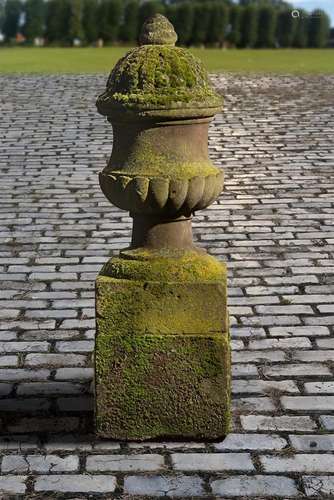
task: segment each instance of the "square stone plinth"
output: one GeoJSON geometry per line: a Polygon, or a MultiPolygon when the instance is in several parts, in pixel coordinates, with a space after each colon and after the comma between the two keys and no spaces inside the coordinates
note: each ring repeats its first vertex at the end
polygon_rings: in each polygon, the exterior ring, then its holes
{"type": "Polygon", "coordinates": [[[222,282],[194,282],[190,283],[141,281],[118,279],[105,276],[99,276],[96,281],[96,306],[98,330],[108,335],[110,331],[134,334],[194,334],[204,335],[210,333],[226,332],[228,328],[226,309],[226,284],[222,282]]]}
{"type": "Polygon", "coordinates": [[[224,437],[229,430],[230,416],[230,350],[227,324],[226,291],[223,283],[190,283],[186,284],[149,282],[135,282],[99,276],[97,280],[97,332],[95,358],[96,368],[96,430],[100,436],[125,440],[139,440],[162,437],[200,439],[214,439],[224,437]]]}

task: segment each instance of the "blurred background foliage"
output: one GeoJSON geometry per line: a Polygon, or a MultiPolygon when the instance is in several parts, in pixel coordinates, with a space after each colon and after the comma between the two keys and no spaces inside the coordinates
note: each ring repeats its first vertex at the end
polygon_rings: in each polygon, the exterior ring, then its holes
{"type": "Polygon", "coordinates": [[[330,21],[327,14],[319,9],[311,13],[298,9],[299,17],[292,17],[293,6],[282,0],[240,0],[238,4],[230,0],[164,0],[24,0],[0,0],[0,28],[3,44],[47,45],[51,46],[94,45],[132,45],[136,44],[140,28],[146,18],[158,12],[167,16],[173,24],[178,35],[178,45],[201,47],[265,48],[286,47],[303,48],[307,47],[320,48],[328,46],[330,38],[330,21]]]}

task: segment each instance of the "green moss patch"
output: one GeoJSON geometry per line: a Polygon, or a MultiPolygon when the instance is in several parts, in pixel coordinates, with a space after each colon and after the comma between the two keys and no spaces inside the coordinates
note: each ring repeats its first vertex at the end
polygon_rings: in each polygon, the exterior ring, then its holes
{"type": "Polygon", "coordinates": [[[230,362],[229,339],[224,335],[204,336],[126,336],[98,332],[96,351],[96,418],[97,432],[102,436],[116,439],[137,440],[168,436],[196,439],[215,439],[228,434],[230,423],[230,362]]]}
{"type": "Polygon", "coordinates": [[[141,281],[156,281],[188,283],[220,281],[226,284],[226,265],[215,258],[203,252],[166,249],[159,251],[151,251],[146,249],[131,250],[123,251],[120,257],[113,257],[102,268],[100,275],[121,279],[141,281]]]}
{"type": "Polygon", "coordinates": [[[100,96],[97,104],[99,108],[105,103],[119,103],[126,107],[135,107],[139,105],[143,108],[162,107],[171,107],[172,103],[198,103],[199,107],[221,106],[222,98],[214,91],[209,82],[206,71],[201,62],[188,51],[182,48],[165,45],[144,45],[130,51],[116,64],[108,80],[106,92],[100,96]]]}
{"type": "Polygon", "coordinates": [[[226,303],[226,288],[223,283],[204,283],[190,284],[121,280],[105,277],[98,277],[96,284],[96,302],[97,322],[99,330],[107,334],[110,330],[116,334],[120,333],[135,335],[146,333],[155,334],[195,334],[204,335],[208,333],[227,332],[226,303]]]}

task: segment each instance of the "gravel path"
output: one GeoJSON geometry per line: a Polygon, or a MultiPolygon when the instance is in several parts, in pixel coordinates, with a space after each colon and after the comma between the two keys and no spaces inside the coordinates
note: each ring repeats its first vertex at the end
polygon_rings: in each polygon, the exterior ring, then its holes
{"type": "Polygon", "coordinates": [[[218,202],[195,217],[194,232],[199,244],[228,263],[230,276],[229,295],[234,362],[233,367],[234,430],[222,443],[120,443],[95,440],[92,431],[92,354],[94,346],[94,278],[107,257],[129,243],[130,218],[107,202],[99,189],[97,177],[111,151],[111,127],[95,112],[94,99],[104,87],[106,76],[0,76],[0,171],[1,175],[0,192],[0,397],[0,488],[1,498],[160,498],[300,498],[334,498],[334,226],[334,76],[314,77],[217,76],[212,78],[225,95],[226,111],[215,120],[210,131],[210,153],[213,160],[226,171],[226,188],[218,202]]]}

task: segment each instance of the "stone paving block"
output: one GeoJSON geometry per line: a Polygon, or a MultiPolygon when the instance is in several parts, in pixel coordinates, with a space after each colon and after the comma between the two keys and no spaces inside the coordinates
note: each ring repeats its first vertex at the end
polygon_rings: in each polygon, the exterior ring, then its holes
{"type": "MultiPolygon", "coordinates": [[[[306,363],[294,364],[279,364],[268,367],[263,367],[263,373],[265,377],[275,378],[288,377],[329,377],[333,375],[330,370],[325,364],[313,363],[306,363]]],[[[312,387],[313,383],[306,383],[304,387],[311,385],[312,387]]]]}
{"type": "Polygon", "coordinates": [[[265,496],[290,498],[291,497],[298,496],[299,492],[294,480],[287,477],[279,476],[262,475],[250,476],[242,475],[244,476],[236,476],[212,481],[211,486],[214,495],[220,495],[224,497],[228,496],[240,498],[261,497],[265,496]]]}
{"type": "Polygon", "coordinates": [[[293,336],[307,336],[311,337],[329,335],[329,328],[325,326],[296,326],[292,327],[288,326],[286,327],[277,327],[269,328],[269,332],[270,336],[284,336],[288,337],[293,336]]]}
{"type": "Polygon", "coordinates": [[[311,454],[299,454],[292,457],[265,456],[261,456],[260,459],[263,469],[267,473],[277,472],[290,473],[294,472],[303,473],[334,473],[334,454],[319,454],[315,453],[311,454]]]}
{"type": "Polygon", "coordinates": [[[39,417],[23,417],[11,421],[8,425],[8,431],[11,433],[47,432],[51,433],[62,432],[69,432],[78,429],[80,422],[78,418],[72,417],[51,417],[47,418],[39,417]]]}
{"type": "Polygon", "coordinates": [[[258,371],[256,366],[255,365],[247,364],[237,364],[232,366],[232,376],[233,378],[242,377],[257,377],[258,375],[258,371]]]}
{"type": "Polygon", "coordinates": [[[76,413],[85,412],[94,412],[94,398],[90,395],[83,396],[67,397],[57,399],[57,406],[61,412],[78,412],[76,413]]]}
{"type": "Polygon", "coordinates": [[[263,394],[267,394],[273,391],[280,391],[278,392],[297,394],[299,393],[299,389],[295,382],[289,380],[279,381],[253,380],[233,380],[232,383],[232,394],[241,394],[246,393],[250,394],[254,393],[263,394]]]}
{"type": "Polygon", "coordinates": [[[250,337],[254,338],[259,337],[265,337],[266,335],[265,331],[263,328],[259,328],[241,327],[238,325],[237,326],[231,327],[230,331],[232,339],[233,338],[246,337],[250,337]]]}
{"type": "Polygon", "coordinates": [[[306,383],[304,384],[305,392],[308,394],[317,394],[315,393],[324,394],[334,394],[334,381],[324,382],[319,382],[321,381],[317,382],[312,382],[306,383]]]}
{"type": "Polygon", "coordinates": [[[206,449],[206,444],[204,443],[188,441],[190,442],[181,442],[183,441],[177,442],[155,442],[151,441],[147,442],[129,442],[128,445],[130,449],[140,449],[144,448],[155,449],[180,450],[189,450],[206,449]]]}
{"type": "Polygon", "coordinates": [[[316,345],[321,349],[334,349],[334,338],[327,338],[325,339],[317,339],[316,341],[316,345]]]}
{"type": "Polygon", "coordinates": [[[73,472],[78,470],[79,464],[79,457],[74,455],[70,455],[63,458],[55,455],[24,455],[26,456],[18,455],[8,455],[3,457],[1,469],[3,473],[17,474],[24,473],[35,473],[64,472],[73,472]]]}
{"type": "Polygon", "coordinates": [[[49,410],[51,406],[51,402],[43,398],[8,398],[0,400],[0,412],[3,413],[11,412],[24,413],[31,413],[44,412],[49,410]]]}
{"type": "Polygon", "coordinates": [[[138,495],[156,497],[170,497],[193,498],[199,496],[206,495],[206,491],[204,487],[204,483],[203,479],[196,475],[186,476],[179,475],[175,476],[169,476],[129,476],[124,479],[124,492],[131,495],[138,495]]]}
{"type": "Polygon", "coordinates": [[[315,314],[310,306],[298,305],[277,305],[279,306],[273,305],[267,306],[259,306],[255,307],[256,311],[260,314],[268,314],[272,315],[281,314],[287,315],[288,314],[296,315],[294,314],[315,314]]]}
{"type": "Polygon", "coordinates": [[[287,446],[287,440],[277,435],[263,434],[235,434],[231,433],[220,443],[214,444],[214,448],[219,451],[223,450],[279,450],[287,446]]]}
{"type": "Polygon", "coordinates": [[[116,471],[127,472],[137,472],[158,471],[164,468],[164,457],[160,455],[148,454],[143,454],[141,455],[96,455],[88,456],[86,462],[86,470],[89,472],[112,472],[116,471]]]}
{"type": "Polygon", "coordinates": [[[27,476],[4,476],[0,477],[0,492],[6,494],[14,495],[19,494],[24,494],[26,491],[26,486],[25,481],[27,480],[27,476]]]}
{"type": "Polygon", "coordinates": [[[77,340],[74,342],[72,341],[68,342],[64,341],[58,342],[57,341],[55,347],[57,351],[62,352],[92,352],[94,349],[94,341],[84,340],[77,340]]]}
{"type": "Polygon", "coordinates": [[[326,415],[324,415],[319,418],[319,419],[322,426],[324,428],[327,430],[334,430],[334,416],[326,415]]]}
{"type": "Polygon", "coordinates": [[[314,316],[306,317],[304,319],[306,325],[312,325],[316,326],[323,325],[327,325],[332,326],[334,322],[334,315],[327,315],[322,314],[314,316]]]}
{"type": "Polygon", "coordinates": [[[65,380],[63,381],[72,380],[81,381],[92,380],[93,378],[94,373],[94,369],[92,368],[60,368],[56,370],[55,377],[56,380],[65,380]]]}
{"type": "MultiPolygon", "coordinates": [[[[88,452],[92,451],[93,446],[94,442],[94,437],[87,435],[67,433],[66,434],[62,433],[63,434],[56,434],[48,436],[48,440],[44,445],[45,450],[49,453],[74,451],[79,452],[88,452]]],[[[115,443],[113,450],[119,449],[119,444],[115,443]]]]}
{"type": "Polygon", "coordinates": [[[332,495],[334,495],[334,476],[318,475],[313,475],[311,476],[303,476],[302,480],[306,496],[311,497],[319,498],[323,498],[323,496],[331,498],[332,495]]]}
{"type": "Polygon", "coordinates": [[[0,312],[0,319],[14,319],[18,317],[20,313],[20,310],[18,309],[1,309],[0,312]]]}
{"type": "Polygon", "coordinates": [[[0,395],[1,397],[6,396],[11,393],[13,386],[12,384],[4,383],[0,383],[0,395]]]}
{"type": "Polygon", "coordinates": [[[39,380],[45,380],[50,376],[50,371],[46,369],[35,370],[23,369],[0,369],[0,380],[11,381],[16,381],[39,380]]]}
{"type": "Polygon", "coordinates": [[[250,455],[247,453],[229,453],[225,454],[221,453],[208,453],[204,454],[200,453],[189,453],[185,454],[181,453],[176,453],[171,455],[172,464],[174,469],[180,471],[230,471],[234,470],[241,471],[252,471],[254,468],[250,455]]]}
{"type": "Polygon", "coordinates": [[[292,446],[295,450],[302,451],[334,451],[334,434],[326,434],[318,435],[314,434],[312,435],[288,435],[292,446]]]}
{"type": "Polygon", "coordinates": [[[292,325],[300,325],[301,321],[300,317],[296,315],[286,316],[288,315],[269,315],[265,316],[261,314],[263,313],[259,313],[255,316],[250,317],[244,316],[240,317],[240,321],[241,321],[243,325],[250,326],[255,327],[253,326],[260,327],[269,327],[283,325],[289,326],[292,325]]]}
{"type": "Polygon", "coordinates": [[[232,354],[233,358],[233,362],[238,363],[244,363],[251,362],[255,363],[260,362],[278,362],[286,360],[286,354],[282,351],[278,350],[268,351],[247,351],[249,350],[241,352],[236,352],[232,354]]]}
{"type": "Polygon", "coordinates": [[[0,367],[16,367],[18,363],[18,356],[14,355],[9,355],[7,356],[0,356],[0,367]]]}
{"type": "Polygon", "coordinates": [[[249,343],[249,349],[259,350],[262,349],[271,349],[275,348],[282,349],[307,349],[313,347],[309,339],[301,337],[296,337],[298,338],[268,339],[254,340],[249,343]]]}
{"type": "Polygon", "coordinates": [[[298,396],[294,397],[290,396],[283,396],[281,399],[281,403],[284,409],[292,411],[303,412],[315,412],[334,411],[334,395],[332,396],[298,396]]]}
{"type": "Polygon", "coordinates": [[[268,416],[262,416],[249,415],[240,417],[243,428],[247,431],[274,431],[278,432],[283,431],[313,431],[316,427],[315,422],[308,416],[280,416],[276,417],[268,416]]]}
{"type": "Polygon", "coordinates": [[[276,410],[276,406],[273,402],[269,397],[242,397],[238,396],[237,398],[233,400],[233,407],[235,408],[237,413],[243,414],[247,414],[275,412],[276,410]]]}
{"type": "Polygon", "coordinates": [[[87,363],[86,357],[82,355],[66,354],[53,354],[28,354],[25,359],[26,366],[51,366],[55,367],[60,366],[83,366],[87,363]]]}
{"type": "Polygon", "coordinates": [[[76,384],[68,382],[54,382],[48,381],[46,382],[35,382],[23,383],[19,385],[17,389],[17,393],[19,396],[24,395],[38,395],[42,394],[46,395],[61,394],[79,394],[85,391],[85,387],[81,384],[76,384]]]}
{"type": "Polygon", "coordinates": [[[35,483],[35,492],[42,492],[67,493],[89,493],[93,494],[104,493],[114,493],[116,486],[116,478],[110,475],[95,475],[97,476],[82,474],[77,475],[73,474],[68,475],[42,475],[37,477],[35,483]]]}
{"type": "Polygon", "coordinates": [[[0,448],[1,452],[12,450],[21,452],[24,451],[37,449],[39,445],[38,441],[37,436],[29,435],[19,435],[11,434],[9,437],[7,433],[6,435],[0,435],[0,448]]]}
{"type": "Polygon", "coordinates": [[[49,349],[49,344],[46,342],[39,342],[35,341],[33,342],[0,342],[0,353],[24,352],[47,352],[49,349]]]}
{"type": "Polygon", "coordinates": [[[299,361],[312,362],[321,362],[334,361],[334,350],[313,350],[311,351],[297,351],[294,355],[294,359],[299,361]]]}

